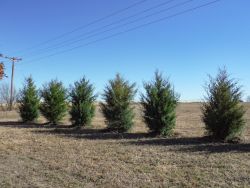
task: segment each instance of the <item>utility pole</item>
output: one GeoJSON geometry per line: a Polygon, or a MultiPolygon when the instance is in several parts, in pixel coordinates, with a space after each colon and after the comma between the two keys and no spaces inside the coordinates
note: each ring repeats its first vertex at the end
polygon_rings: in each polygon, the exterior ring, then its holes
{"type": "Polygon", "coordinates": [[[14,75],[15,63],[22,60],[21,58],[17,58],[13,57],[9,59],[12,61],[12,69],[11,80],[11,84],[10,99],[10,104],[9,108],[10,108],[9,110],[11,111],[13,107],[13,103],[14,99],[13,94],[14,96],[14,75]]]}
{"type": "Polygon", "coordinates": [[[0,54],[0,58],[1,57],[8,59],[12,62],[12,66],[11,81],[10,95],[10,99],[9,103],[10,101],[9,110],[11,111],[13,107],[14,95],[14,75],[15,63],[20,61],[22,60],[21,58],[13,57],[4,56],[3,54],[0,54]]]}

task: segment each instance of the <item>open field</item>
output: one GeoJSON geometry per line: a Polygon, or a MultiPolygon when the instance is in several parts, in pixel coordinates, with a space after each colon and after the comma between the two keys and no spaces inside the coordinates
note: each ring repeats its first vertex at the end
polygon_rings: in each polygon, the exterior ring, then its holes
{"type": "MultiPolygon", "coordinates": [[[[124,134],[106,133],[101,130],[105,127],[101,113],[98,110],[93,122],[93,129],[87,128],[80,130],[60,126],[57,128],[51,128],[41,125],[24,125],[13,122],[19,119],[15,112],[0,112],[1,121],[0,126],[0,187],[250,187],[250,104],[244,104],[248,110],[246,115],[247,121],[247,127],[244,136],[244,142],[240,144],[212,143],[203,138],[204,134],[204,126],[200,120],[200,103],[191,103],[189,104],[180,104],[177,111],[177,126],[175,130],[175,136],[171,138],[152,138],[147,134],[147,130],[140,117],[141,110],[137,107],[136,114],[137,112],[135,126],[131,133],[124,134]]],[[[67,117],[64,124],[68,124],[67,117]]],[[[40,122],[45,121],[40,118],[40,122]]]]}

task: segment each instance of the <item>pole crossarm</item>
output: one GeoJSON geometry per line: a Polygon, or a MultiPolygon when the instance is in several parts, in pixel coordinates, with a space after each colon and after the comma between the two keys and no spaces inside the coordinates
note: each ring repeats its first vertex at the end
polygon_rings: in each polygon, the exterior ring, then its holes
{"type": "Polygon", "coordinates": [[[12,57],[6,56],[0,53],[0,57],[7,59],[13,62],[17,62],[22,60],[22,58],[14,57],[12,57]]]}

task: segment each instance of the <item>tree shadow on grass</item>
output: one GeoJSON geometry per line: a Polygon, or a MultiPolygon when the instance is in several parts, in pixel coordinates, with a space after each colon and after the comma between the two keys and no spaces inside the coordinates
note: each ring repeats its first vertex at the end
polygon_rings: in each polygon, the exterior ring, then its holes
{"type": "Polygon", "coordinates": [[[27,123],[15,121],[3,121],[5,122],[0,122],[0,127],[13,128],[23,128],[21,129],[30,128],[55,128],[55,127],[59,129],[60,128],[72,127],[70,126],[72,125],[51,125],[48,123],[27,123]]]}
{"type": "Polygon", "coordinates": [[[124,139],[130,140],[124,143],[125,145],[150,146],[174,146],[169,148],[170,151],[189,152],[197,152],[216,153],[239,152],[250,152],[250,143],[240,143],[236,144],[230,143],[212,142],[209,137],[180,137],[158,138],[151,134],[147,133],[124,133],[110,132],[106,129],[95,129],[81,128],[83,129],[77,128],[54,128],[56,129],[37,130],[31,131],[37,134],[52,134],[61,136],[69,138],[86,139],[91,140],[120,140],[124,139]]]}
{"type": "Polygon", "coordinates": [[[182,138],[162,138],[158,139],[142,140],[132,141],[128,142],[128,144],[139,145],[143,146],[147,145],[162,146],[178,146],[170,148],[171,151],[187,152],[196,152],[217,153],[238,152],[250,152],[250,143],[230,143],[214,142],[213,143],[209,137],[186,137],[182,138]]]}
{"type": "Polygon", "coordinates": [[[82,129],[76,128],[64,128],[60,129],[56,128],[55,129],[37,130],[31,131],[37,134],[51,134],[58,135],[63,137],[72,138],[94,140],[130,140],[122,143],[125,145],[150,146],[170,146],[169,151],[184,152],[188,153],[193,152],[220,153],[235,152],[250,152],[250,143],[237,143],[239,144],[216,142],[212,142],[209,137],[179,137],[161,138],[153,137],[153,135],[148,133],[126,133],[108,132],[107,129],[90,129],[86,128],[82,129]]]}
{"type": "Polygon", "coordinates": [[[112,140],[131,139],[141,139],[145,138],[152,137],[152,135],[148,133],[126,133],[110,132],[109,130],[105,129],[98,129],[84,128],[80,128],[82,129],[75,127],[71,128],[64,128],[66,129],[59,128],[61,129],[56,128],[52,130],[37,130],[31,131],[38,134],[52,134],[70,138],[84,139],[93,140],[112,140]]]}
{"type": "Polygon", "coordinates": [[[180,137],[179,135],[175,135],[175,137],[161,138],[163,137],[154,137],[154,135],[147,133],[123,133],[111,132],[106,129],[101,129],[83,128],[68,126],[66,129],[64,125],[63,127],[58,127],[51,129],[39,129],[31,131],[36,134],[51,134],[69,138],[81,139],[94,140],[129,140],[122,143],[125,145],[148,146],[170,146],[168,151],[183,152],[187,153],[194,152],[217,153],[239,152],[243,153],[250,152],[250,143],[225,143],[212,141],[209,137],[180,137]]]}

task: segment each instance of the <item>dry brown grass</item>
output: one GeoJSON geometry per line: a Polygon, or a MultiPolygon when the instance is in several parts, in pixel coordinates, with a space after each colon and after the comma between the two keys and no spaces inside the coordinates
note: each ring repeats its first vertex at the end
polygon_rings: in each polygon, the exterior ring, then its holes
{"type": "MultiPolygon", "coordinates": [[[[1,119],[0,128],[0,187],[250,187],[250,105],[246,103],[248,123],[244,137],[246,142],[239,144],[211,143],[203,138],[204,127],[200,119],[200,104],[196,103],[180,104],[177,111],[178,117],[177,119],[176,136],[172,138],[150,138],[146,132],[147,130],[141,120],[139,107],[137,107],[137,113],[136,126],[131,133],[124,134],[106,133],[101,130],[104,129],[103,118],[99,110],[93,122],[93,129],[76,130],[72,128],[65,128],[62,126],[55,129],[39,125],[23,125],[18,123],[8,122],[18,120],[17,114],[13,112],[5,114],[0,114],[1,119]]],[[[65,123],[68,123],[66,118],[65,123]]]]}

